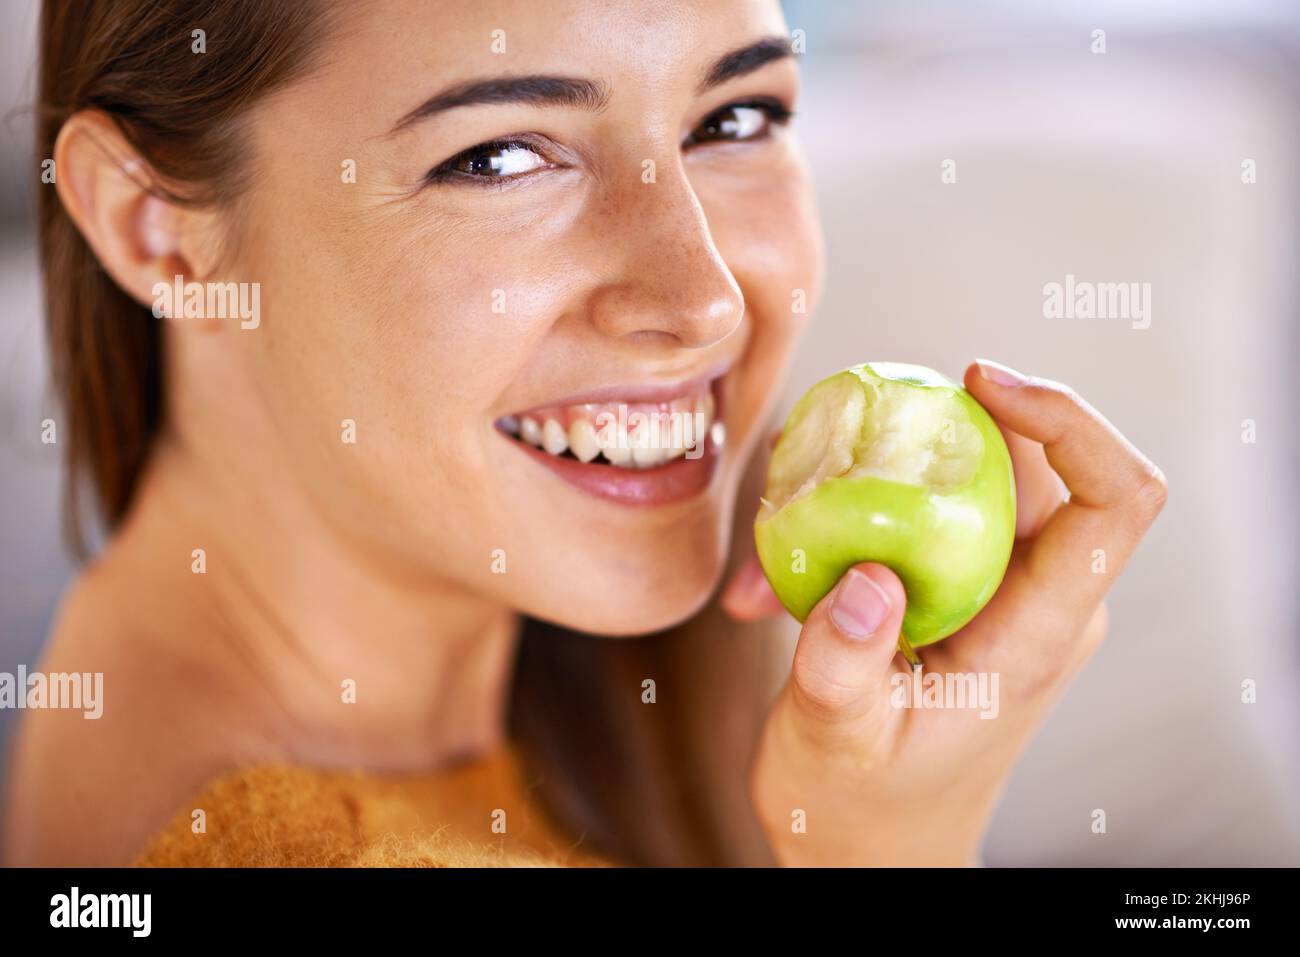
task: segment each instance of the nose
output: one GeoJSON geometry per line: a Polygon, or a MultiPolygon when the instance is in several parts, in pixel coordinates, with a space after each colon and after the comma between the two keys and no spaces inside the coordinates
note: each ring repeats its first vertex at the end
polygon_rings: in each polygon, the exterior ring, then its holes
{"type": "Polygon", "coordinates": [[[738,284],[714,244],[705,213],[679,164],[663,164],[656,182],[646,183],[635,177],[619,186],[617,194],[609,200],[607,222],[603,223],[603,248],[619,251],[608,279],[593,292],[589,304],[591,322],[605,335],[624,340],[664,340],[690,348],[704,348],[728,336],[740,325],[745,303],[738,284]]]}

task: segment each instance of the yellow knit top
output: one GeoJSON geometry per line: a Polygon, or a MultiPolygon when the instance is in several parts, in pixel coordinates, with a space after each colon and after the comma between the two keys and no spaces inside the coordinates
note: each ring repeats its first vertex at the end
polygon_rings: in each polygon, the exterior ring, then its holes
{"type": "Polygon", "coordinates": [[[377,774],[359,771],[325,771],[293,765],[264,765],[232,772],[210,783],[172,818],[137,858],[137,867],[303,866],[310,867],[394,867],[608,866],[614,863],[583,848],[581,836],[565,834],[533,797],[516,745],[509,741],[488,756],[434,772],[411,774],[377,774]]]}

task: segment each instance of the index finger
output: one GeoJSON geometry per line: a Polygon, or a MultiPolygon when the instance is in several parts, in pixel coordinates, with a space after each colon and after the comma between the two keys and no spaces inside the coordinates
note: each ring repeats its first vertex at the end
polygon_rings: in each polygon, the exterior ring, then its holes
{"type": "Polygon", "coordinates": [[[1068,502],[1055,511],[1029,549],[1025,569],[1033,577],[1045,602],[1059,603],[1060,610],[1085,622],[1162,508],[1167,496],[1167,484],[1162,472],[1095,409],[1072,390],[1058,382],[1026,376],[997,363],[982,360],[966,370],[965,386],[995,419],[1016,432],[1042,444],[1049,464],[1061,477],[1069,491],[1068,502]]]}

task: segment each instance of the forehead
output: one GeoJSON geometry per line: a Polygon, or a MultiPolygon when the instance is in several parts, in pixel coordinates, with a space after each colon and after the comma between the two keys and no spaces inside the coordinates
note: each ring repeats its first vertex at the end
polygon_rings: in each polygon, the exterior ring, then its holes
{"type": "Polygon", "coordinates": [[[451,0],[375,0],[360,4],[345,3],[336,29],[326,42],[314,85],[318,94],[329,97],[336,108],[362,107],[371,115],[394,120],[410,107],[411,94],[430,91],[440,83],[509,74],[548,73],[608,80],[614,90],[626,86],[694,89],[704,70],[720,56],[751,40],[787,32],[777,0],[674,0],[668,3],[639,0],[504,0],[476,4],[451,0]]]}

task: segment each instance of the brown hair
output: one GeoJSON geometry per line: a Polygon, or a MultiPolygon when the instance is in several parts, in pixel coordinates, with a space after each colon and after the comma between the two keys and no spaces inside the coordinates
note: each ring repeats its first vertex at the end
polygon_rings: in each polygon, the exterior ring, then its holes
{"type": "MultiPolygon", "coordinates": [[[[37,158],[51,157],[60,127],[74,112],[85,109],[103,110],[154,172],[151,188],[175,202],[198,204],[233,200],[238,144],[236,121],[248,104],[303,68],[321,23],[306,0],[192,0],[186,3],[145,0],[51,1],[43,4],[37,123],[37,158]],[[213,33],[237,33],[238,43],[213,44],[213,52],[198,57],[191,52],[190,35],[198,25],[213,33]],[[167,189],[162,183],[184,184],[185,193],[167,189]],[[221,47],[238,50],[238,56],[222,56],[221,47]]],[[[159,423],[161,411],[161,328],[150,312],[122,291],[102,268],[63,207],[55,189],[39,191],[38,217],[47,309],[47,330],[54,382],[65,407],[69,476],[67,519],[70,540],[83,552],[79,483],[88,479],[101,515],[110,528],[124,516],[159,423]]]]}
{"type": "MultiPolygon", "coordinates": [[[[513,683],[510,724],[543,801],[561,822],[590,845],[628,863],[665,864],[765,863],[767,855],[744,790],[751,750],[776,681],[774,635],[739,634],[712,608],[682,628],[646,638],[609,640],[533,621],[526,625],[513,683]],[[655,681],[656,704],[643,703],[643,681],[655,681]]],[[[78,110],[99,109],[112,119],[153,173],[157,189],[175,203],[236,203],[240,117],[252,102],[307,70],[329,26],[323,3],[301,0],[46,0],[42,13],[37,158],[50,157],[61,125],[78,110]],[[192,30],[234,37],[198,57],[189,50],[192,30]]],[[[110,532],[127,512],[162,418],[162,343],[157,319],[113,283],[51,189],[40,192],[39,221],[52,373],[64,407],[68,474],[66,517],[74,547],[84,553],[79,488],[87,484],[110,532]]]]}

